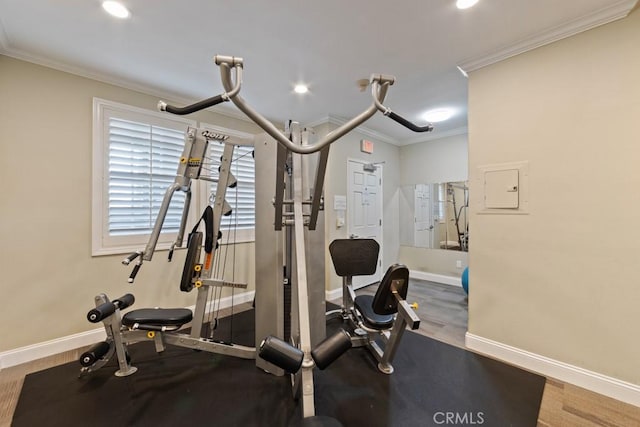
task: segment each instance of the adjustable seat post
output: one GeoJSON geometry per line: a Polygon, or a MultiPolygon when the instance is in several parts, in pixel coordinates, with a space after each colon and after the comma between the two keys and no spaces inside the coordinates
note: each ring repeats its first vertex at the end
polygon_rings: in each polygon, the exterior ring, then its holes
{"type": "Polygon", "coordinates": [[[352,276],[344,276],[343,279],[343,284],[342,307],[342,316],[345,320],[349,318],[349,314],[353,308],[353,300],[356,296],[351,294],[353,294],[352,285],[352,276]]]}

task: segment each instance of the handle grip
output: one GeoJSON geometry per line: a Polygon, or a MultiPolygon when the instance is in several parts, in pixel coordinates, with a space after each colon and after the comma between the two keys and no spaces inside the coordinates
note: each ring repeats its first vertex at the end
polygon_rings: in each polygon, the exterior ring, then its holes
{"type": "Polygon", "coordinates": [[[140,251],[136,251],[136,252],[131,254],[122,261],[123,266],[124,265],[128,265],[139,256],[143,253],[140,251]]]}
{"type": "Polygon", "coordinates": [[[134,267],[128,279],[128,283],[132,283],[134,282],[135,278],[138,273],[140,269],[141,265],[140,263],[137,263],[134,267]]]}
{"type": "Polygon", "coordinates": [[[227,100],[221,95],[216,95],[216,96],[206,99],[184,107],[178,107],[166,104],[165,102],[161,101],[158,104],[158,109],[161,111],[165,111],[173,114],[180,115],[184,115],[193,113],[201,110],[221,103],[227,100]]]}
{"type": "Polygon", "coordinates": [[[392,111],[387,115],[393,120],[407,128],[415,132],[429,132],[433,130],[433,126],[431,124],[421,127],[414,124],[397,114],[392,111]]]}

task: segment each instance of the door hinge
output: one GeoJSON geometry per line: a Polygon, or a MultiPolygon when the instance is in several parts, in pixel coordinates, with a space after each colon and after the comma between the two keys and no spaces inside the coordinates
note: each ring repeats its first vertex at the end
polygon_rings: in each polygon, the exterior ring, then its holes
{"type": "Polygon", "coordinates": [[[379,221],[379,224],[381,227],[382,223],[381,218],[379,221]]]}

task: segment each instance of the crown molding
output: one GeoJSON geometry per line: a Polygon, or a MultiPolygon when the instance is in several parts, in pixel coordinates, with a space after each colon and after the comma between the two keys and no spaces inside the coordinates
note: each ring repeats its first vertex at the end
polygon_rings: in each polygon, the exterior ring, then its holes
{"type": "Polygon", "coordinates": [[[402,146],[410,145],[419,143],[432,141],[454,136],[468,134],[468,129],[467,125],[462,127],[456,128],[445,131],[434,133],[425,134],[412,138],[402,140],[402,146]]]}
{"type": "MultiPolygon", "coordinates": [[[[401,145],[398,140],[380,132],[373,130],[363,126],[357,126],[354,130],[366,136],[377,140],[383,142],[398,146],[401,145]]],[[[338,126],[345,124],[348,120],[335,116],[329,115],[322,118],[313,121],[305,125],[307,127],[312,127],[328,123],[338,126]]]]}
{"type": "Polygon", "coordinates": [[[324,116],[324,117],[317,119],[305,124],[304,126],[306,127],[313,128],[324,124],[331,123],[331,117],[329,116],[324,116]]]}
{"type": "Polygon", "coordinates": [[[53,69],[85,78],[120,87],[149,95],[172,100],[175,102],[186,103],[190,102],[187,98],[178,94],[167,91],[160,90],[151,86],[132,82],[128,80],[119,78],[103,73],[91,71],[81,67],[74,66],[37,55],[30,54],[20,50],[9,47],[4,49],[1,53],[7,56],[20,60],[53,69]]]}
{"type": "Polygon", "coordinates": [[[635,6],[638,0],[622,0],[599,10],[584,15],[580,17],[557,26],[552,27],[521,40],[515,43],[479,57],[463,61],[458,64],[464,71],[468,73],[517,55],[594,28],[626,17],[635,6]]]}
{"type": "MultiPolygon", "coordinates": [[[[159,98],[187,105],[193,103],[194,99],[185,96],[174,92],[162,90],[152,86],[134,82],[103,73],[91,71],[81,67],[77,67],[40,56],[27,53],[10,47],[6,36],[3,30],[2,24],[0,21],[0,54],[20,60],[82,77],[134,91],[159,98]]],[[[220,115],[254,124],[251,120],[239,111],[222,106],[215,109],[212,107],[206,110],[220,115]]]]}

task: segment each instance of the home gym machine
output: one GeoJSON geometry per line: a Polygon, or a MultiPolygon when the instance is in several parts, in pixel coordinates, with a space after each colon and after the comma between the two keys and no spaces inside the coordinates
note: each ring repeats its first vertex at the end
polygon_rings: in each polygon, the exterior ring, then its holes
{"type": "MultiPolygon", "coordinates": [[[[105,365],[115,352],[119,367],[115,376],[127,376],[136,372],[137,368],[132,366],[127,350],[127,344],[153,338],[157,352],[162,352],[167,344],[249,359],[255,359],[255,348],[217,341],[202,335],[211,289],[223,287],[246,288],[246,284],[229,281],[215,275],[220,269],[214,261],[214,254],[219,245],[218,241],[222,236],[220,229],[221,216],[231,214],[230,204],[225,200],[227,187],[235,187],[237,181],[231,172],[234,148],[239,145],[249,145],[253,142],[190,127],[185,134],[185,144],[174,182],[166,191],[146,249],[133,253],[122,261],[126,265],[137,259],[128,281],[132,284],[144,261],[152,259],[172,197],[178,190],[186,193],[181,221],[176,241],[172,245],[168,255],[171,261],[175,247],[181,247],[189,214],[192,180],[200,179],[217,183],[213,207],[208,206],[194,229],[189,235],[186,258],[179,290],[186,292],[197,289],[195,312],[185,308],[172,309],[148,308],[133,310],[122,316],[120,312],[134,303],[134,296],[130,293],[112,301],[103,293],[95,297],[95,308],[89,311],[87,318],[92,323],[104,322],[107,339],[81,355],[80,362],[82,366],[81,375],[87,374],[105,365]],[[223,153],[219,160],[210,158],[210,144],[223,144],[223,153]],[[184,325],[191,322],[190,334],[176,332],[184,325]],[[206,238],[203,243],[203,233],[196,230],[201,221],[205,223],[206,238]],[[204,260],[200,262],[202,245],[204,244],[204,260]],[[217,174],[208,173],[217,170],[217,174]]],[[[214,324],[209,328],[213,334],[214,324]]]]}
{"type": "MultiPolygon", "coordinates": [[[[255,137],[256,176],[262,177],[263,170],[276,175],[271,181],[271,192],[256,191],[256,288],[255,303],[256,349],[241,349],[224,353],[235,356],[255,357],[257,366],[276,375],[291,373],[294,393],[300,398],[303,418],[320,423],[324,421],[315,416],[313,376],[313,367],[325,368],[351,346],[351,337],[343,329],[325,340],[324,280],[313,277],[312,257],[305,247],[315,233],[311,232],[321,225],[322,192],[330,144],[334,142],[369,119],[378,111],[404,126],[416,132],[432,131],[432,125],[418,127],[383,105],[387,90],[396,80],[392,76],[373,74],[370,79],[372,102],[368,108],[314,143],[309,143],[309,133],[292,122],[284,133],[246,103],[239,94],[242,81],[243,62],[241,58],[220,55],[214,57],[215,64],[219,66],[224,93],[185,107],[175,107],[160,101],[159,110],[177,114],[189,114],[230,100],[248,117],[267,133],[255,137]],[[291,332],[287,338],[284,334],[284,285],[291,286],[291,332]],[[303,171],[308,155],[317,152],[314,182],[310,182],[308,171],[303,171]],[[265,208],[275,209],[272,217],[264,215],[265,208]],[[262,160],[269,158],[276,160],[267,167],[262,160]]],[[[120,309],[128,305],[132,298],[127,296],[111,302],[107,310],[118,318],[120,309]]],[[[141,260],[150,260],[149,247],[138,254],[141,260]]],[[[157,241],[156,226],[149,245],[157,241]]],[[[122,334],[114,332],[113,341],[118,345],[118,337],[122,334]]],[[[165,326],[162,319],[153,331],[165,326]]],[[[96,298],[97,309],[105,303],[96,298]]],[[[101,317],[106,326],[110,316],[101,317]]],[[[126,351],[123,356],[126,363],[126,351]]]]}

